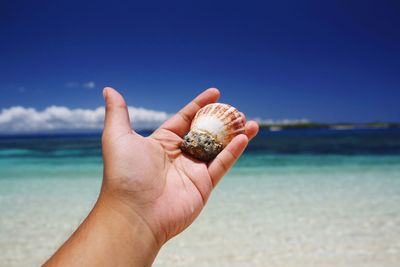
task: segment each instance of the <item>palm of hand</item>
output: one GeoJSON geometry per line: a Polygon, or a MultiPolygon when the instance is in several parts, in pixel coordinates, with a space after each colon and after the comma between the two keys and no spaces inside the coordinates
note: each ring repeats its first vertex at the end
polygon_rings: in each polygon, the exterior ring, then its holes
{"type": "MultiPolygon", "coordinates": [[[[132,131],[126,127],[122,128],[120,122],[117,128],[117,119],[112,120],[116,123],[113,128],[107,129],[107,120],[112,121],[106,117],[106,125],[103,137],[103,154],[105,167],[103,187],[121,200],[137,213],[146,223],[155,235],[160,237],[163,243],[185,229],[198,215],[205,204],[214,186],[239,156],[247,144],[247,137],[243,136],[235,140],[209,165],[191,158],[182,153],[180,149],[183,134],[187,132],[190,124],[190,120],[199,108],[210,102],[214,102],[218,96],[215,92],[213,98],[207,90],[162,126],[149,137],[143,137],[132,131]]],[[[254,136],[257,131],[256,126],[246,125],[249,137],[254,136]]],[[[114,100],[118,99],[114,95],[114,100]]]]}
{"type": "Polygon", "coordinates": [[[182,154],[179,147],[183,139],[168,130],[159,130],[150,137],[145,138],[134,133],[123,136],[114,142],[110,142],[110,150],[118,155],[118,162],[114,162],[112,176],[107,176],[108,186],[119,193],[134,210],[150,225],[157,225],[153,228],[161,229],[166,240],[184,230],[198,215],[205,203],[212,189],[212,183],[206,164],[189,159],[186,155],[182,154]]]}

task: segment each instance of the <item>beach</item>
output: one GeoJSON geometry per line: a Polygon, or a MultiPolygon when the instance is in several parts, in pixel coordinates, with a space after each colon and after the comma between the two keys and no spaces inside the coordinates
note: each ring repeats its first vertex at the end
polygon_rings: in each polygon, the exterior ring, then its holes
{"type": "MultiPolygon", "coordinates": [[[[236,165],[215,189],[202,214],[185,232],[169,241],[161,250],[153,266],[347,266],[388,267],[398,266],[400,257],[400,130],[348,131],[292,131],[270,133],[263,130],[236,165]]],[[[44,136],[38,137],[0,137],[0,266],[37,266],[44,262],[66,239],[87,215],[96,200],[101,185],[102,167],[100,140],[98,136],[44,136]]]]}

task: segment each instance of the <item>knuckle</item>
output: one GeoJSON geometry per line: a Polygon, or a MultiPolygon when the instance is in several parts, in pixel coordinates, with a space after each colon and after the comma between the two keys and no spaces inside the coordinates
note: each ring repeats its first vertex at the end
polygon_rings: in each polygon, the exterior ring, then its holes
{"type": "Polygon", "coordinates": [[[180,112],[179,110],[178,115],[181,116],[184,121],[188,123],[191,123],[191,119],[190,116],[185,113],[181,111],[180,112]]]}
{"type": "Polygon", "coordinates": [[[230,154],[230,157],[234,160],[232,161],[236,161],[238,158],[238,156],[234,154],[234,153],[229,150],[227,150],[228,154],[229,156],[230,154]]]}
{"type": "Polygon", "coordinates": [[[127,106],[125,102],[121,102],[123,103],[107,103],[106,106],[106,110],[109,111],[121,109],[127,109],[127,106]]]}
{"type": "Polygon", "coordinates": [[[106,144],[110,138],[110,133],[106,130],[104,130],[102,134],[101,139],[102,145],[106,144]]]}
{"type": "Polygon", "coordinates": [[[228,168],[224,162],[219,158],[217,158],[219,157],[215,158],[217,164],[221,167],[224,172],[227,172],[229,168],[228,168]]]}

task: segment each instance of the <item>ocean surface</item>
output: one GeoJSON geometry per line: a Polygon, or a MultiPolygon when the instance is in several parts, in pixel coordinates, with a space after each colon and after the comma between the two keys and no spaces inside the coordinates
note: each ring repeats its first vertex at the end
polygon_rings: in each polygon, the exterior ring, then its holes
{"type": "MultiPolygon", "coordinates": [[[[276,267],[307,266],[400,267],[400,129],[376,129],[372,130],[287,130],[276,132],[261,131],[235,166],[214,191],[203,213],[185,232],[168,242],[158,255],[154,266],[267,266],[276,267]]],[[[95,135],[0,137],[0,266],[37,266],[44,262],[66,239],[87,215],[95,201],[100,187],[102,172],[100,137],[95,135]]]]}

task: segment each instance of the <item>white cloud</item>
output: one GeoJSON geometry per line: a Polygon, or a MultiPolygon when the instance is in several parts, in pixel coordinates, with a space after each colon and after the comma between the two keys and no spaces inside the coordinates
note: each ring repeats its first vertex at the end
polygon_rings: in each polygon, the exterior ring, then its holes
{"type": "Polygon", "coordinates": [[[73,81],[66,82],[64,86],[67,88],[77,88],[94,89],[96,87],[96,83],[94,81],[90,81],[82,83],[73,81]]]}
{"type": "Polygon", "coordinates": [[[67,88],[76,88],[80,86],[81,85],[77,82],[70,81],[70,82],[65,83],[64,87],[65,86],[67,88]]]}
{"type": "Polygon", "coordinates": [[[83,87],[87,89],[91,89],[95,88],[96,85],[94,81],[88,81],[90,82],[83,83],[83,87]]]}
{"type": "Polygon", "coordinates": [[[277,120],[269,119],[253,118],[253,120],[254,120],[261,124],[270,125],[293,125],[309,123],[311,121],[307,119],[306,118],[298,119],[279,119],[277,120]]]}
{"type": "MultiPolygon", "coordinates": [[[[60,106],[51,106],[41,111],[34,108],[27,108],[19,106],[15,106],[6,109],[2,109],[0,113],[0,133],[4,134],[25,133],[50,132],[61,132],[65,131],[70,132],[95,131],[99,131],[103,128],[104,112],[104,107],[99,107],[95,109],[72,109],[60,106]]],[[[131,120],[134,122],[135,129],[141,129],[156,128],[170,116],[166,112],[134,107],[128,107],[131,120]]]]}

